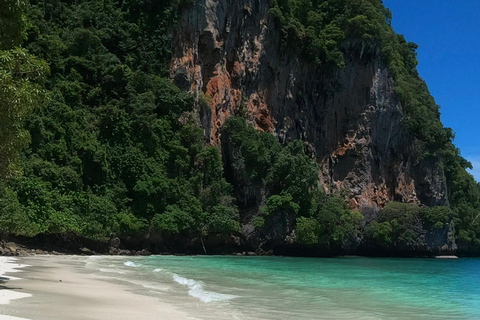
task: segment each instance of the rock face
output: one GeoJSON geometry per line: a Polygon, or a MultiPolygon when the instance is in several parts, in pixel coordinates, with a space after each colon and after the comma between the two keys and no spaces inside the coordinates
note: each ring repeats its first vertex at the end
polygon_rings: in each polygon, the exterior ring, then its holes
{"type": "MultiPolygon", "coordinates": [[[[445,178],[439,164],[434,162],[422,163],[414,151],[414,139],[410,135],[404,123],[402,108],[395,98],[393,81],[377,53],[363,56],[356,52],[345,52],[346,65],[343,69],[327,72],[306,61],[281,44],[281,37],[269,12],[268,1],[248,0],[199,0],[183,13],[174,41],[174,57],[171,64],[171,77],[178,86],[195,94],[199,101],[197,109],[206,135],[212,144],[220,144],[220,128],[228,117],[241,109],[258,130],[271,132],[283,142],[300,139],[305,142],[320,166],[319,178],[327,192],[347,190],[350,200],[350,206],[363,211],[367,219],[373,219],[375,210],[391,200],[429,205],[443,205],[447,203],[445,178]]],[[[434,246],[442,246],[441,241],[434,246]]]]}
{"type": "Polygon", "coordinates": [[[226,119],[240,109],[244,109],[251,122],[260,130],[272,132],[285,142],[295,139],[305,140],[311,147],[311,152],[321,166],[319,177],[327,189],[340,190],[346,188],[351,196],[351,208],[362,208],[382,206],[388,200],[438,205],[446,204],[446,187],[444,175],[436,163],[419,163],[413,151],[413,140],[405,128],[402,110],[394,95],[393,83],[387,69],[376,56],[361,57],[354,52],[346,54],[346,68],[328,73],[305,61],[281,46],[280,35],[269,15],[268,1],[238,0],[200,0],[184,13],[176,35],[172,74],[175,82],[181,87],[192,92],[205,101],[208,107],[198,108],[202,124],[212,144],[219,144],[220,128],[226,119]]]}

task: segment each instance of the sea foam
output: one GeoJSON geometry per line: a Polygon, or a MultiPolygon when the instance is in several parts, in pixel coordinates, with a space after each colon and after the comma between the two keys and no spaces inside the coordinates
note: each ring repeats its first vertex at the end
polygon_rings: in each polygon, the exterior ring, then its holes
{"type": "Polygon", "coordinates": [[[173,280],[178,283],[189,288],[188,292],[190,296],[197,298],[206,303],[217,301],[226,301],[234,298],[237,296],[231,295],[218,293],[204,290],[201,283],[192,279],[188,279],[180,276],[176,274],[173,274],[173,280]]]}
{"type": "Polygon", "coordinates": [[[131,261],[128,261],[124,263],[125,266],[132,267],[138,267],[140,266],[131,261]]]}

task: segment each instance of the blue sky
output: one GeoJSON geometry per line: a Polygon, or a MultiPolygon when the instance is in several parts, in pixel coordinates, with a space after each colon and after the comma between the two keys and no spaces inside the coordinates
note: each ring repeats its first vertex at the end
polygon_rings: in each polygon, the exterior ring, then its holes
{"type": "Polygon", "coordinates": [[[462,155],[473,164],[474,168],[472,172],[478,181],[480,181],[480,109],[480,0],[384,0],[384,5],[392,11],[393,16],[392,25],[396,32],[404,35],[407,41],[411,41],[419,44],[418,55],[418,68],[420,76],[426,81],[431,93],[441,108],[441,119],[445,126],[453,128],[456,135],[455,144],[460,148],[462,155]]]}

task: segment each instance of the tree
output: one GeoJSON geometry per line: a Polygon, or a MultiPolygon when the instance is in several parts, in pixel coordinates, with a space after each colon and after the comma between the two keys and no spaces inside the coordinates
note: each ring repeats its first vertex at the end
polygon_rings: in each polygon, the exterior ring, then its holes
{"type": "Polygon", "coordinates": [[[40,105],[45,95],[42,85],[48,72],[48,67],[46,63],[38,59],[23,49],[16,47],[21,42],[25,24],[22,15],[26,2],[22,0],[8,0],[0,2],[0,107],[0,178],[4,178],[12,172],[11,165],[18,155],[22,148],[26,146],[29,140],[29,134],[23,127],[25,118],[35,106],[40,105]]]}
{"type": "Polygon", "coordinates": [[[25,21],[23,16],[23,12],[27,4],[27,0],[2,0],[0,3],[0,50],[7,50],[19,45],[22,39],[23,34],[25,25],[25,21]]]}
{"type": "Polygon", "coordinates": [[[340,247],[348,240],[355,237],[357,233],[363,217],[360,213],[349,209],[344,199],[333,195],[325,195],[322,191],[317,191],[312,194],[312,202],[309,217],[302,217],[297,219],[296,232],[298,242],[302,244],[313,245],[321,245],[328,248],[340,247]]]}
{"type": "Polygon", "coordinates": [[[42,88],[42,84],[45,76],[48,70],[46,63],[29,54],[23,49],[16,49],[4,51],[0,51],[0,161],[0,177],[4,177],[8,175],[11,163],[16,159],[19,153],[29,142],[29,133],[23,127],[25,118],[35,107],[40,105],[45,96],[45,92],[42,88]]]}

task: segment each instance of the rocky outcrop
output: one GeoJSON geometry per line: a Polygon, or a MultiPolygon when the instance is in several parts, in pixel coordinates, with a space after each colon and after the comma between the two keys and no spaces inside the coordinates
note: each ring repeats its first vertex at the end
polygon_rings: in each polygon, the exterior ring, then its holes
{"type": "Polygon", "coordinates": [[[420,163],[413,149],[414,140],[406,130],[401,106],[395,99],[393,83],[387,69],[376,54],[361,57],[357,52],[346,52],[346,67],[340,70],[328,72],[304,60],[288,48],[282,47],[279,33],[270,15],[267,1],[239,0],[199,0],[183,14],[176,36],[172,69],[172,77],[179,86],[195,94],[200,101],[198,110],[206,135],[212,144],[219,144],[220,129],[225,120],[236,112],[245,112],[249,120],[260,130],[271,132],[284,142],[301,139],[311,146],[311,155],[316,158],[321,167],[319,178],[328,191],[347,190],[350,195],[350,204],[352,208],[382,207],[388,200],[436,205],[446,204],[446,185],[442,170],[437,163],[420,163]]]}
{"type": "MultiPolygon", "coordinates": [[[[273,133],[284,143],[296,139],[304,140],[310,154],[320,165],[319,180],[328,192],[347,190],[350,207],[363,211],[367,222],[375,218],[376,211],[390,200],[429,205],[444,205],[448,202],[445,178],[439,161],[431,160],[427,162],[415,153],[415,140],[406,128],[402,107],[395,97],[393,80],[378,53],[362,54],[354,50],[345,53],[346,67],[329,72],[303,59],[294,49],[282,45],[281,36],[269,12],[268,1],[248,0],[199,0],[183,13],[174,39],[174,55],[171,65],[171,77],[178,86],[197,96],[197,110],[206,136],[212,145],[221,143],[221,127],[227,118],[237,113],[243,113],[257,129],[273,133]]],[[[449,229],[441,231],[444,236],[429,236],[429,246],[437,248],[444,246],[449,229]]]]}

